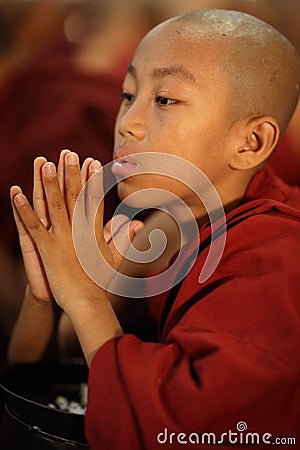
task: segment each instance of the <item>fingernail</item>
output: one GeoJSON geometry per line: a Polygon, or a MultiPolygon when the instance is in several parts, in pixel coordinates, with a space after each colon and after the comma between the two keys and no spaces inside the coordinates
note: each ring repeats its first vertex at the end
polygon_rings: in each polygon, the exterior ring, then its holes
{"type": "Polygon", "coordinates": [[[79,163],[79,159],[77,154],[75,153],[68,153],[66,157],[67,159],[68,164],[74,166],[78,165],[79,163]]]}
{"type": "Polygon", "coordinates": [[[140,231],[142,228],[143,230],[144,225],[142,223],[138,223],[138,224],[134,226],[134,232],[136,233],[140,231]]]}
{"type": "Polygon", "coordinates": [[[52,163],[46,163],[43,167],[44,173],[48,179],[51,179],[55,177],[56,173],[55,165],[52,163]]]}
{"type": "Polygon", "coordinates": [[[90,166],[91,171],[94,172],[95,172],[101,169],[102,167],[101,163],[97,160],[96,160],[92,162],[90,166]]]}
{"type": "Polygon", "coordinates": [[[25,197],[23,194],[17,194],[14,198],[14,202],[17,206],[21,206],[25,205],[26,202],[25,197]]]}

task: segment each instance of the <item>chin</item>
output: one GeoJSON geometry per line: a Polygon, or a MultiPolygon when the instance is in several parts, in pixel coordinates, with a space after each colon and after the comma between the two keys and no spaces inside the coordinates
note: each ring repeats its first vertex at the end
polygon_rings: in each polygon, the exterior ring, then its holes
{"type": "Polygon", "coordinates": [[[118,195],[123,204],[132,208],[141,209],[145,209],[152,208],[159,205],[154,201],[153,196],[151,199],[149,195],[145,195],[144,191],[137,191],[128,193],[127,190],[121,189],[123,188],[118,188],[118,195]]]}
{"type": "Polygon", "coordinates": [[[174,196],[168,192],[161,189],[153,188],[146,188],[136,187],[132,184],[130,184],[125,181],[121,181],[118,185],[118,194],[121,201],[126,205],[133,208],[143,209],[158,208],[168,204],[173,200],[174,200],[174,196]]]}

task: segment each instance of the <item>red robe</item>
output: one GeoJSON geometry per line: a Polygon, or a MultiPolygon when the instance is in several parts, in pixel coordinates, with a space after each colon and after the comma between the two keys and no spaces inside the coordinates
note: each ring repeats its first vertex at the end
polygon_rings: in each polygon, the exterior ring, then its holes
{"type": "MultiPolygon", "coordinates": [[[[298,188],[290,188],[266,169],[255,176],[250,184],[242,204],[227,215],[227,241],[223,256],[213,275],[202,285],[197,282],[208,252],[210,227],[206,225],[200,231],[201,242],[199,255],[192,269],[186,277],[175,297],[170,302],[170,293],[148,301],[151,307],[160,303],[163,320],[158,326],[161,332],[157,341],[147,342],[130,333],[110,340],[97,352],[92,362],[89,377],[89,396],[86,420],[86,434],[90,450],[139,450],[201,448],[201,442],[212,444],[215,436],[202,433],[214,433],[217,440],[236,444],[225,448],[247,449],[241,442],[260,444],[259,448],[280,438],[297,438],[297,446],[281,446],[277,448],[300,448],[300,272],[299,267],[300,245],[300,194],[298,188]],[[240,422],[247,424],[246,432],[240,422]]],[[[187,256],[194,250],[192,242],[186,249],[187,256]]]]}
{"type": "Polygon", "coordinates": [[[276,174],[282,178],[285,182],[292,185],[296,185],[300,186],[300,149],[299,142],[291,138],[289,131],[287,130],[283,136],[277,148],[272,155],[268,161],[268,164],[276,174]]]}

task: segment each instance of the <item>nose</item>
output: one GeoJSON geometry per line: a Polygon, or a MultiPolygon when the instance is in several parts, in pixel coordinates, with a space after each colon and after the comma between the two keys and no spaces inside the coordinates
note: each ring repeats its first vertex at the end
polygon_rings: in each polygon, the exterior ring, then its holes
{"type": "Polygon", "coordinates": [[[135,102],[131,105],[125,109],[121,108],[117,120],[117,128],[118,132],[121,136],[136,140],[143,140],[146,135],[146,107],[145,103],[141,101],[135,100],[135,102]]]}

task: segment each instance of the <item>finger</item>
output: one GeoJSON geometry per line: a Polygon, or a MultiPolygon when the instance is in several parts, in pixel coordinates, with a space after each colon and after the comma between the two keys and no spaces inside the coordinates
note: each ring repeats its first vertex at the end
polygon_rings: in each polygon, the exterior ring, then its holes
{"type": "Polygon", "coordinates": [[[82,186],[84,186],[88,180],[89,178],[89,168],[90,164],[95,160],[93,158],[89,157],[88,159],[87,157],[83,163],[81,170],[81,178],[82,186]]]}
{"type": "Polygon", "coordinates": [[[22,189],[18,186],[12,186],[10,190],[11,205],[12,205],[13,214],[17,229],[19,235],[20,243],[24,236],[29,236],[29,234],[22,221],[14,202],[14,197],[18,194],[22,194],[22,189]]]}
{"type": "Polygon", "coordinates": [[[19,234],[20,240],[29,235],[38,246],[42,240],[48,233],[45,227],[40,220],[35,212],[34,212],[27,199],[20,188],[16,186],[11,188],[11,197],[13,208],[14,215],[17,227],[19,234]]]}
{"type": "MultiPolygon", "coordinates": [[[[13,186],[10,191],[11,202],[13,211],[13,214],[17,229],[18,233],[21,251],[25,259],[27,254],[32,253],[36,247],[35,243],[29,232],[22,221],[14,202],[14,197],[18,194],[22,194],[22,190],[17,186],[13,186]]],[[[25,267],[26,265],[26,260],[24,259],[25,267]]]]}
{"type": "Polygon", "coordinates": [[[67,207],[62,193],[59,186],[58,178],[55,165],[51,162],[48,162],[42,166],[42,178],[47,204],[51,225],[54,231],[63,232],[67,232],[69,229],[69,220],[68,216],[67,207]]]}
{"type": "Polygon", "coordinates": [[[65,157],[65,196],[69,217],[71,219],[73,215],[74,208],[77,201],[82,188],[80,167],[79,158],[77,154],[73,152],[69,152],[65,157]]]}
{"type": "MultiPolygon", "coordinates": [[[[85,185],[76,203],[74,215],[72,222],[73,229],[73,233],[81,235],[83,229],[87,235],[89,229],[94,234],[96,234],[97,242],[99,246],[105,244],[103,233],[103,180],[102,167],[100,161],[94,160],[90,164],[86,163],[88,167],[88,181],[85,185]]],[[[86,166],[85,170],[87,170],[86,166]]]]}
{"type": "Polygon", "coordinates": [[[139,233],[144,227],[145,226],[143,222],[138,220],[134,220],[130,222],[128,233],[129,233],[129,239],[131,243],[138,232],[139,233]]]}
{"type": "Polygon", "coordinates": [[[124,215],[120,214],[113,217],[105,227],[103,233],[110,247],[113,252],[117,252],[123,257],[134,238],[137,233],[144,227],[144,223],[140,221],[136,220],[130,221],[128,217],[124,215]]]}
{"type": "Polygon", "coordinates": [[[42,167],[47,161],[47,159],[43,157],[37,157],[34,161],[34,167],[33,190],[33,206],[35,211],[37,215],[44,225],[48,228],[50,227],[50,223],[45,194],[42,180],[42,176],[41,171],[42,171],[42,167]]]}
{"type": "Polygon", "coordinates": [[[57,171],[59,184],[61,191],[63,194],[64,196],[65,190],[65,156],[71,151],[67,149],[65,149],[60,152],[59,162],[58,163],[58,167],[57,171]]]}
{"type": "Polygon", "coordinates": [[[103,232],[104,238],[106,242],[106,243],[110,243],[114,236],[119,232],[121,227],[129,223],[129,219],[128,216],[121,214],[117,214],[110,219],[104,227],[103,232]]]}
{"type": "Polygon", "coordinates": [[[109,243],[113,238],[120,230],[120,228],[129,223],[129,237],[131,241],[135,235],[142,229],[143,229],[145,225],[142,221],[138,220],[132,220],[130,223],[128,216],[122,214],[118,214],[108,221],[104,228],[103,232],[106,242],[109,243]]]}
{"type": "Polygon", "coordinates": [[[95,229],[97,240],[103,240],[103,228],[104,206],[103,178],[102,164],[98,160],[94,160],[89,167],[89,181],[87,187],[86,195],[87,199],[87,203],[89,207],[87,210],[87,216],[89,221],[95,220],[95,229]],[[96,211],[96,217],[94,216],[96,211]]]}

